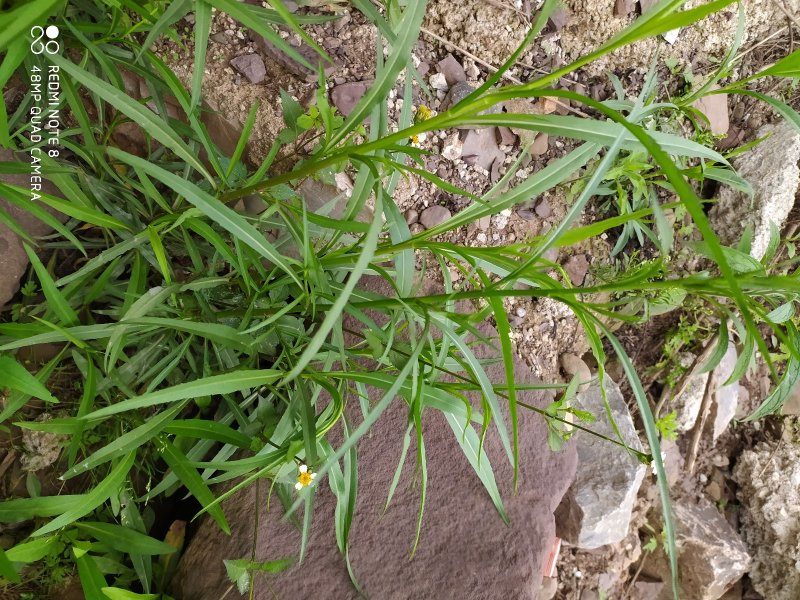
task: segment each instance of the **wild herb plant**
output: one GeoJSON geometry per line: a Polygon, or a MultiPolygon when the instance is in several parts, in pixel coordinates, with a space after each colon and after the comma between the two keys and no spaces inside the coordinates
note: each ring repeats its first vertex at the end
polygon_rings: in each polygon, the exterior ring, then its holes
{"type": "MultiPolygon", "coordinates": [[[[66,51],[45,58],[60,69],[71,126],[61,137],[72,158],[46,161],[45,170],[65,199],[43,194],[40,201],[69,217],[49,238],[25,240],[32,267],[22,302],[0,327],[2,383],[9,391],[0,419],[30,429],[68,435],[62,479],[90,481],[83,493],[0,501],[0,521],[36,520],[29,539],[0,555],[0,575],[9,582],[20,581],[20,566],[56,556],[73,561],[87,596],[124,597],[125,589],[162,593],[169,570],[170,545],[149,537],[148,501],[184,487],[223,530],[230,530],[220,502],[244,486],[269,478],[292,503],[290,513],[304,507],[298,561],[304,556],[316,486],[329,478],[337,498],[336,541],[346,558],[355,501],[359,441],[392,402],[405,402],[410,414],[406,439],[425,442],[419,424],[424,409],[443,412],[501,517],[505,518],[502,500],[478,434],[497,428],[507,459],[517,472],[517,395],[504,297],[553,298],[569,307],[582,324],[603,377],[606,341],[623,366],[640,411],[661,491],[665,530],[677,598],[677,554],[658,428],[635,368],[609,326],[609,320],[636,321],[652,313],[627,309],[636,299],[696,297],[712,305],[720,318],[719,345],[704,368],[712,369],[723,356],[732,326],[743,347],[732,381],[741,376],[757,350],[770,361],[759,327],[766,324],[787,347],[788,364],[774,392],[753,417],[777,410],[800,372],[793,304],[798,285],[792,276],[771,276],[764,265],[720,244],[710,227],[692,183],[721,173],[736,180],[726,158],[705,145],[647,126],[647,119],[666,107],[652,101],[653,77],[636,100],[599,101],[553,87],[561,77],[625,45],[695,22],[733,1],[720,0],[681,11],[682,0],[663,0],[598,50],[525,84],[499,87],[502,76],[540,32],[556,4],[546,0],[521,47],[469,97],[441,114],[418,120],[405,102],[397,131],[391,133],[385,104],[399,80],[408,99],[416,73],[410,59],[427,3],[388,1],[380,11],[367,0],[352,0],[377,30],[375,82],[348,116],[340,119],[327,105],[322,76],[315,106],[305,109],[283,98],[286,127],[264,162],[253,169],[241,159],[254,122],[252,112],[232,157],[215,147],[201,119],[201,89],[212,7],[225,12],[303,63],[303,59],[274,32],[273,24],[289,25],[322,54],[300,25],[316,18],[294,16],[277,0],[267,9],[224,0],[135,3],[39,0],[17,5],[0,18],[1,84],[32,67],[26,31],[52,14],[66,51]],[[463,125],[502,125],[539,131],[580,142],[576,149],[510,188],[513,170],[478,198],[425,170],[413,136],[463,125]],[[665,259],[675,242],[658,197],[649,193],[633,211],[576,228],[586,205],[602,191],[620,156],[642,157],[694,222],[716,267],[710,272],[674,277],[665,259]],[[650,218],[660,258],[592,287],[576,288],[550,270],[544,253],[650,218]],[[443,240],[443,234],[526,201],[578,176],[582,186],[564,220],[544,236],[500,247],[474,248],[443,240]],[[392,196],[400,177],[410,172],[474,202],[442,224],[412,236],[392,196]],[[195,75],[188,91],[149,46],[190,10],[195,14],[195,75]],[[354,189],[340,218],[309,210],[295,190],[303,179],[350,168],[357,172],[354,189]],[[508,380],[492,383],[464,339],[489,317],[496,326],[508,380]],[[506,99],[547,97],[566,98],[595,117],[481,113],[506,99]],[[286,174],[269,175],[279,150],[306,132],[317,134],[317,148],[286,174]],[[442,267],[446,289],[439,295],[418,295],[415,256],[419,251],[434,257],[442,267]],[[140,157],[108,143],[123,118],[139,124],[147,140],[140,157]],[[58,354],[32,375],[14,358],[18,350],[46,343],[60,344],[58,354]],[[75,374],[81,383],[77,401],[59,403],[59,391],[45,384],[59,370],[75,374]],[[357,425],[348,421],[346,408],[369,388],[383,392],[357,425]],[[18,420],[21,411],[34,396],[60,412],[48,421],[18,420]],[[124,93],[123,70],[144,80],[151,98],[140,102],[124,93]],[[381,277],[393,292],[383,296],[359,288],[363,276],[381,277]],[[254,196],[266,204],[258,216],[233,210],[236,200],[254,196]],[[448,283],[449,267],[460,269],[468,285],[456,292],[448,283]],[[55,264],[77,257],[72,272],[55,276],[55,264]],[[480,406],[465,405],[460,396],[468,390],[480,393],[480,406]],[[168,97],[174,98],[184,120],[167,118],[168,97]],[[461,301],[483,301],[472,313],[457,312],[461,301]],[[217,497],[214,484],[237,479],[239,483],[217,497]],[[356,331],[343,331],[344,315],[363,325],[356,331]],[[345,435],[336,447],[327,437],[335,426],[345,435]],[[134,484],[134,474],[149,474],[145,492],[134,484]],[[357,218],[367,205],[375,216],[366,224],[357,218]],[[456,383],[442,384],[441,373],[453,375],[456,383]],[[591,301],[610,293],[612,301],[591,301]]],[[[11,114],[0,103],[0,135],[6,147],[26,148],[26,100],[11,114]]],[[[800,118],[791,108],[748,87],[755,77],[713,89],[707,84],[693,96],[725,92],[759,97],[800,128],[800,118]]],[[[285,563],[255,564],[239,561],[228,565],[233,579],[252,590],[253,572],[282,569],[285,563]]],[[[790,78],[800,75],[800,53],[795,53],[757,75],[790,78]]],[[[28,191],[2,183],[3,196],[41,216],[28,191]]],[[[424,458],[419,465],[422,497],[428,482],[424,458]]],[[[555,404],[545,417],[558,419],[566,407],[555,404]]],[[[727,60],[715,77],[726,75],[727,60]]]]}

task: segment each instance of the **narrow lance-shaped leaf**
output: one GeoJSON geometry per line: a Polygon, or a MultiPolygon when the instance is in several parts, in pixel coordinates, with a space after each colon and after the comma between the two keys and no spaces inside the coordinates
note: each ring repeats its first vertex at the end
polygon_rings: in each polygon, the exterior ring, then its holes
{"type": "Polygon", "coordinates": [[[31,534],[32,537],[37,537],[57,530],[70,524],[88,514],[100,506],[113,494],[118,492],[120,487],[127,476],[133,465],[136,453],[132,452],[113,467],[107,477],[99,483],[89,492],[81,497],[81,502],[73,506],[69,510],[31,534]]]}

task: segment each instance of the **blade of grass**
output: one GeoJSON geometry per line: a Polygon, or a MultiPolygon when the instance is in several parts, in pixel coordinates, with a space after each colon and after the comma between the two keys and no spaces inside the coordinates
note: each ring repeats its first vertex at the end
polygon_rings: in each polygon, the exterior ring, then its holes
{"type": "Polygon", "coordinates": [[[106,478],[99,483],[87,494],[80,496],[80,502],[71,505],[70,509],[53,520],[32,533],[30,537],[38,537],[62,528],[74,522],[93,511],[101,505],[113,494],[117,492],[133,466],[136,453],[132,452],[113,467],[106,478]]]}

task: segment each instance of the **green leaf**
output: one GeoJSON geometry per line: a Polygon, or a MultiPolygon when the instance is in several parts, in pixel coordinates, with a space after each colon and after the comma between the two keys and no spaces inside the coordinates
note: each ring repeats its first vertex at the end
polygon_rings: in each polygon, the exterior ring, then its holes
{"type": "Polygon", "coordinates": [[[6,555],[9,561],[28,564],[38,561],[50,554],[57,548],[57,536],[49,537],[22,543],[15,546],[6,551],[6,555]]]}
{"type": "MultiPolygon", "coordinates": [[[[722,253],[728,263],[735,273],[763,273],[763,265],[757,260],[750,255],[733,248],[721,246],[722,253]]],[[[698,252],[704,256],[713,260],[714,256],[706,242],[695,242],[693,245],[698,252]]]]}
{"type": "Polygon", "coordinates": [[[0,523],[12,523],[53,516],[63,513],[84,500],[84,495],[64,495],[60,496],[49,496],[8,500],[0,502],[0,523]]]}
{"type": "Polygon", "coordinates": [[[295,261],[281,255],[273,245],[267,241],[265,237],[239,214],[194,184],[145,160],[115,148],[108,148],[109,154],[149,174],[183,196],[213,221],[231,233],[234,237],[253,249],[285,272],[303,289],[303,284],[295,273],[291,266],[295,261]]]}
{"type": "Polygon", "coordinates": [[[211,7],[209,3],[204,0],[196,0],[194,9],[195,21],[194,29],[195,43],[195,51],[194,64],[192,76],[190,112],[193,112],[200,104],[202,97],[202,83],[205,72],[206,58],[211,19],[211,7]]]}
{"type": "Polygon", "coordinates": [[[129,528],[110,523],[98,522],[78,522],[76,527],[112,549],[125,553],[145,555],[160,555],[173,553],[177,550],[170,545],[129,528]]]}
{"type": "Polygon", "coordinates": [[[419,36],[419,29],[426,11],[427,2],[423,0],[418,0],[407,5],[402,20],[398,25],[396,38],[392,44],[391,53],[382,68],[377,71],[375,80],[372,85],[358,102],[342,125],[331,137],[327,147],[332,147],[337,144],[360,124],[369,114],[378,101],[386,95],[392,87],[396,85],[398,76],[401,70],[411,63],[410,58],[410,53],[419,36]]]}
{"type": "Polygon", "coordinates": [[[107,477],[96,485],[91,491],[80,497],[81,501],[52,521],[32,533],[32,537],[40,536],[57,530],[70,524],[88,514],[103,504],[113,494],[117,493],[133,465],[136,453],[132,451],[128,456],[113,467],[107,477]]]}
{"type": "Polygon", "coordinates": [[[114,587],[103,587],[101,590],[105,597],[101,600],[109,599],[110,600],[166,600],[167,596],[160,594],[140,594],[114,587]]]}
{"type": "MultiPolygon", "coordinates": [[[[65,73],[110,104],[140,126],[146,132],[174,152],[189,165],[205,177],[214,186],[214,180],[202,164],[195,152],[191,151],[174,129],[170,128],[164,118],[160,117],[142,104],[132,99],[123,91],[98,78],[60,55],[48,55],[48,59],[56,65],[65,73]]],[[[109,147],[109,152],[114,149],[109,147]]]]}
{"type": "Polygon", "coordinates": [[[676,542],[676,530],[671,505],[669,485],[661,453],[658,428],[653,417],[649,402],[632,362],[619,341],[607,328],[598,321],[598,325],[605,333],[608,340],[614,349],[629,381],[641,415],[646,437],[649,445],[657,479],[658,486],[661,499],[665,544],[673,578],[673,591],[677,590],[678,562],[678,550],[676,542]]]}
{"type": "Polygon", "coordinates": [[[217,441],[227,444],[246,449],[250,448],[251,444],[251,438],[246,435],[220,422],[203,419],[186,419],[184,420],[174,421],[164,428],[165,432],[179,436],[217,441]]]}
{"type": "Polygon", "coordinates": [[[47,300],[48,309],[48,313],[54,313],[59,319],[62,324],[68,327],[79,324],[78,316],[58,289],[46,268],[40,260],[35,252],[25,243],[24,248],[39,279],[44,294],[47,300]]]}
{"type": "Polygon", "coordinates": [[[470,424],[461,425],[455,415],[449,412],[444,412],[445,416],[465,456],[483,484],[497,511],[505,523],[509,522],[494,476],[489,459],[482,447],[478,435],[470,424]]]}
{"type": "MultiPolygon", "coordinates": [[[[775,389],[772,392],[756,409],[756,410],[745,419],[747,421],[753,421],[778,412],[792,393],[794,389],[800,380],[800,362],[796,353],[792,353],[790,357],[784,373],[775,389]]],[[[800,347],[800,335],[795,327],[792,323],[788,323],[786,327],[789,340],[795,349],[800,347]]]]}
{"type": "Polygon", "coordinates": [[[705,364],[696,372],[699,374],[709,372],[718,366],[727,352],[729,345],[729,337],[728,324],[727,320],[723,320],[720,325],[719,332],[717,340],[717,344],[713,352],[709,357],[705,364]]]}
{"type": "Polygon", "coordinates": [[[240,594],[245,594],[249,590],[251,579],[251,573],[257,571],[268,573],[278,573],[285,570],[295,562],[294,559],[283,559],[271,561],[259,562],[243,559],[223,560],[229,580],[235,583],[240,594]]]}
{"type": "Polygon", "coordinates": [[[733,371],[727,381],[722,384],[724,385],[729,385],[739,380],[746,372],[752,360],[755,350],[755,340],[753,335],[748,332],[745,338],[742,351],[738,356],[733,371]]]}
{"type": "Polygon", "coordinates": [[[145,421],[144,423],[120,436],[96,451],[92,455],[68,469],[61,478],[65,480],[84,473],[104,463],[138,449],[156,436],[181,412],[188,402],[187,398],[145,421]]]}
{"type": "Polygon", "coordinates": [[[0,547],[0,578],[2,578],[13,583],[20,583],[20,579],[10,560],[8,558],[5,551],[0,547]]]}
{"type": "Polygon", "coordinates": [[[0,386],[8,388],[12,390],[20,392],[28,396],[32,396],[51,403],[58,403],[58,401],[37,378],[15,360],[8,356],[0,356],[0,374],[2,374],[2,379],[0,379],[0,386]]]}
{"type": "Polygon", "coordinates": [[[168,27],[186,15],[191,10],[192,0],[173,0],[167,4],[165,9],[156,23],[151,28],[139,52],[139,57],[145,52],[168,27]]]}
{"type": "Polygon", "coordinates": [[[191,466],[183,453],[163,436],[158,445],[161,455],[167,464],[185,487],[190,491],[195,498],[209,513],[225,533],[230,534],[230,529],[221,507],[214,503],[214,496],[196,469],[191,466]]]}
{"type": "Polygon", "coordinates": [[[776,324],[783,323],[790,320],[795,314],[794,302],[790,301],[775,308],[766,315],[766,318],[776,324]]]}
{"type": "Polygon", "coordinates": [[[283,371],[272,369],[261,370],[242,370],[204,378],[138,396],[95,411],[86,415],[85,419],[92,420],[103,418],[119,413],[151,406],[212,395],[228,394],[240,391],[252,389],[275,382],[283,375],[283,371]]]}
{"type": "MultiPolygon", "coordinates": [[[[6,12],[0,16],[0,53],[5,52],[10,45],[19,38],[28,39],[32,25],[41,26],[46,23],[48,18],[62,2],[62,0],[29,0],[6,12]]],[[[48,41],[46,37],[43,36],[43,41],[48,41]]]]}
{"type": "Polygon", "coordinates": [[[81,553],[77,552],[77,548],[73,548],[73,552],[78,569],[78,573],[85,600],[106,600],[102,593],[103,587],[107,585],[107,581],[95,562],[94,557],[85,552],[81,553]]]}

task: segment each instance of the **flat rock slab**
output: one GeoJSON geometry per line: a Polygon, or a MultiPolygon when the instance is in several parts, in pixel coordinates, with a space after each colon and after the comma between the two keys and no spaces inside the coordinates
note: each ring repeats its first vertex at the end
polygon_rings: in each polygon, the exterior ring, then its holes
{"type": "MultiPolygon", "coordinates": [[[[578,466],[575,479],[557,511],[559,537],[581,548],[592,549],[621,541],[628,534],[634,502],[645,474],[646,467],[623,448],[579,429],[573,436],[578,450],[578,466]]],[[[641,451],[642,447],[629,412],[618,385],[606,374],[604,378],[604,388],[612,416],[623,440],[632,449],[641,451]]],[[[613,439],[617,436],[607,414],[599,382],[596,378],[586,391],[578,392],[575,401],[575,407],[591,412],[597,420],[589,425],[592,430],[613,439]]]]}
{"type": "MultiPolygon", "coordinates": [[[[499,442],[494,424],[488,430],[485,444],[512,526],[504,526],[482,485],[462,453],[451,423],[438,411],[430,408],[423,413],[423,427],[427,459],[428,487],[420,540],[414,558],[409,560],[416,530],[419,504],[419,475],[415,473],[415,435],[390,509],[383,515],[384,504],[401,449],[408,420],[408,406],[398,398],[359,443],[358,498],[351,533],[350,560],[355,576],[369,599],[394,600],[447,598],[537,600],[545,562],[555,534],[553,512],[574,474],[575,454],[571,444],[557,454],[547,448],[547,427],[540,415],[522,410],[519,415],[520,476],[517,494],[512,493],[512,471],[499,442]]],[[[229,586],[222,559],[249,557],[253,537],[255,492],[252,487],[225,501],[224,508],[233,532],[229,538],[220,532],[215,522],[205,519],[182,559],[175,580],[177,598],[184,600],[218,600],[229,586]]],[[[306,600],[310,598],[355,599],[359,597],[348,577],[346,566],[336,545],[334,530],[335,500],[327,481],[320,482],[316,496],[314,520],[304,563],[270,578],[270,587],[281,600],[306,600]]],[[[299,530],[281,521],[282,510],[276,498],[267,513],[263,482],[257,553],[259,561],[297,555],[300,542],[299,530]]],[[[535,382],[529,368],[520,360],[516,361],[517,384],[535,382]]],[[[539,393],[523,392],[524,401],[544,408],[551,399],[539,393]]],[[[501,363],[486,369],[492,381],[505,381],[501,363]]],[[[256,585],[256,598],[265,600],[275,598],[267,585],[256,585]]],[[[480,345],[473,349],[479,357],[497,356],[496,350],[480,345]]],[[[369,392],[371,403],[380,397],[375,390],[369,392]]],[[[360,413],[355,402],[351,402],[352,416],[360,413]]],[[[459,435],[462,424],[454,423],[459,435]]]]}

